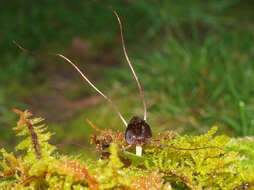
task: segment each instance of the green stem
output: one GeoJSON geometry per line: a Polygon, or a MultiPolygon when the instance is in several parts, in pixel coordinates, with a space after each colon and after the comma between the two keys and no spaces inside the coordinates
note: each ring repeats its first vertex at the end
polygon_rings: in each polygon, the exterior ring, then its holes
{"type": "Polygon", "coordinates": [[[243,135],[243,136],[247,136],[247,124],[245,110],[246,110],[245,103],[242,101],[239,102],[240,114],[242,125],[242,127],[243,131],[242,129],[243,135]]]}

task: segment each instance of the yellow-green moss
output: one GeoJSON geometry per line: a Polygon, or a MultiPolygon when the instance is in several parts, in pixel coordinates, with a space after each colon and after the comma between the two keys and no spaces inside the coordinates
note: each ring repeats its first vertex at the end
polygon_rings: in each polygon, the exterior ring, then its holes
{"type": "MultiPolygon", "coordinates": [[[[27,111],[17,111],[20,115],[20,119],[17,125],[14,129],[17,132],[17,136],[24,136],[24,140],[16,146],[16,149],[23,152],[17,155],[13,153],[8,153],[3,149],[1,150],[2,158],[0,162],[1,171],[0,174],[0,189],[19,189],[30,190],[57,189],[61,190],[112,189],[148,189],[222,189],[229,190],[236,189],[253,188],[254,184],[254,177],[253,156],[251,145],[243,144],[237,148],[237,143],[232,143],[231,139],[225,136],[214,136],[218,127],[214,127],[206,134],[198,136],[180,136],[172,132],[165,133],[158,137],[153,141],[143,147],[143,155],[140,157],[135,155],[132,148],[128,151],[122,149],[123,145],[119,146],[113,138],[109,149],[110,155],[108,158],[89,161],[81,158],[77,159],[73,157],[58,154],[55,147],[47,142],[52,134],[48,132],[46,126],[40,123],[44,120],[40,118],[30,118],[31,114],[27,111]],[[204,147],[208,147],[203,149],[189,150],[180,150],[171,147],[190,149],[204,147]],[[243,162],[244,159],[249,159],[249,162],[243,162]]],[[[107,130],[101,135],[107,135],[107,130]]]]}

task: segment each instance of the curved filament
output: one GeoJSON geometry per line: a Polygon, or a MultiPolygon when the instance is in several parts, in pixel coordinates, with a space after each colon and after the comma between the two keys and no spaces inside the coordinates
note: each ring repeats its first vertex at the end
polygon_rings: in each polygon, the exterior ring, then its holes
{"type": "Polygon", "coordinates": [[[117,18],[120,28],[121,38],[123,51],[126,59],[131,70],[137,83],[139,90],[141,99],[143,103],[144,111],[144,119],[146,122],[147,116],[147,110],[145,101],[143,91],[141,85],[137,76],[131,63],[126,50],[123,34],[122,24],[120,19],[116,11],[111,7],[112,10],[114,14],[117,18]]]}
{"type": "Polygon", "coordinates": [[[189,151],[200,150],[205,149],[214,148],[222,150],[225,150],[221,148],[220,147],[212,146],[203,147],[193,148],[182,148],[176,147],[172,145],[168,145],[155,142],[152,143],[162,146],[163,146],[174,149],[179,150],[184,150],[189,151]]]}
{"type": "Polygon", "coordinates": [[[33,54],[46,54],[55,56],[59,57],[63,59],[73,66],[76,70],[87,83],[95,90],[104,98],[112,105],[122,121],[123,121],[124,125],[127,127],[128,124],[127,123],[120,112],[117,106],[113,103],[111,99],[109,98],[98,89],[83,73],[74,63],[64,56],[62,54],[49,52],[35,52],[28,50],[24,48],[15,41],[13,41],[22,51],[27,52],[33,54]]]}

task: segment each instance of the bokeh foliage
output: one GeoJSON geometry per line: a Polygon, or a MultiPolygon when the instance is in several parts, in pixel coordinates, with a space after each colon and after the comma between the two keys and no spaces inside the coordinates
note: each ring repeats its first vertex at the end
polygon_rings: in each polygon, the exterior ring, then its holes
{"type": "MultiPolygon", "coordinates": [[[[125,116],[129,118],[134,114],[141,115],[141,111],[136,86],[124,60],[120,49],[119,30],[116,20],[111,11],[104,4],[112,5],[119,13],[123,23],[127,47],[129,54],[143,86],[149,107],[149,121],[156,132],[170,128],[178,131],[196,133],[203,132],[207,127],[217,123],[221,126],[224,132],[230,135],[253,135],[253,76],[253,17],[253,2],[249,0],[194,0],[190,1],[180,0],[176,2],[172,0],[138,0],[107,1],[103,3],[99,1],[68,1],[46,0],[42,2],[28,0],[20,1],[9,0],[1,2],[0,11],[1,28],[0,33],[1,64],[0,75],[0,126],[2,131],[0,145],[5,146],[10,143],[11,131],[8,127],[15,117],[9,112],[12,107],[26,108],[30,105],[28,100],[33,99],[40,101],[38,95],[47,96],[53,89],[47,86],[51,76],[55,75],[56,70],[61,73],[62,65],[50,57],[44,56],[36,57],[22,53],[12,44],[12,40],[16,40],[29,49],[34,50],[65,52],[72,38],[79,37],[82,41],[90,43],[91,47],[80,64],[101,89],[111,95],[118,104],[125,116]],[[105,67],[97,65],[96,72],[89,70],[89,62],[95,57],[104,57],[104,49],[111,49],[115,52],[112,56],[123,63],[121,66],[105,67]]],[[[122,127],[119,120],[110,105],[100,104],[92,108],[79,109],[75,115],[66,119],[60,125],[53,120],[51,125],[53,130],[57,133],[56,141],[61,141],[67,132],[72,134],[66,139],[87,142],[88,135],[83,113],[92,121],[96,121],[100,126],[118,128],[122,127]]],[[[68,98],[73,99],[95,94],[90,88],[79,85],[79,89],[85,88],[84,91],[64,92],[68,98]]],[[[52,118],[61,118],[59,113],[52,118]]],[[[32,108],[40,110],[36,105],[32,108]]],[[[43,102],[48,105],[53,102],[43,102]]],[[[73,76],[68,79],[72,82],[73,76]]]]}

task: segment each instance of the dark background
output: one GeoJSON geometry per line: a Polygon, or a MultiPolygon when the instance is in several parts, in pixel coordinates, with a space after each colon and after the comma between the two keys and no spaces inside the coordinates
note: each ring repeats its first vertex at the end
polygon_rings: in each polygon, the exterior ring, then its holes
{"type": "Polygon", "coordinates": [[[78,65],[90,79],[118,105],[121,112],[128,122],[133,115],[143,116],[143,109],[136,84],[123,56],[121,45],[119,26],[112,12],[107,6],[111,5],[119,14],[123,24],[125,41],[129,55],[143,87],[148,108],[148,121],[152,127],[154,133],[167,130],[173,130],[183,134],[199,134],[204,132],[214,125],[219,125],[219,133],[225,133],[230,136],[249,136],[254,134],[254,23],[254,2],[245,0],[148,0],[88,1],[49,0],[39,1],[28,0],[20,1],[11,0],[5,1],[1,0],[0,5],[0,54],[0,146],[12,147],[15,143],[16,139],[11,129],[15,124],[17,117],[11,110],[13,108],[28,109],[36,116],[40,116],[45,118],[51,132],[56,132],[52,143],[64,143],[75,142],[85,145],[89,145],[89,136],[93,131],[85,121],[85,117],[101,128],[110,128],[124,131],[125,127],[111,106],[86,84],[82,80],[77,72],[68,64],[59,58],[53,56],[43,55],[36,56],[27,54],[19,50],[11,41],[15,40],[29,50],[55,52],[64,54],[78,65]]]}

